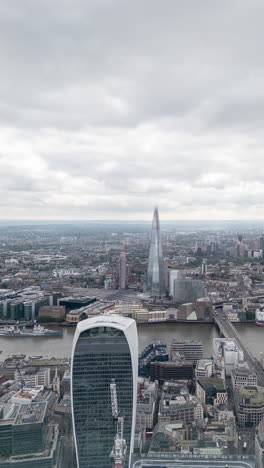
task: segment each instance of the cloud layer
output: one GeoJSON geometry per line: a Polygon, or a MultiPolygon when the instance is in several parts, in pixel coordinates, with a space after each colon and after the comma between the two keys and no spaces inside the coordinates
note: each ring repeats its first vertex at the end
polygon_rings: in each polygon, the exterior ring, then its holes
{"type": "Polygon", "coordinates": [[[263,219],[264,181],[263,132],[264,110],[264,58],[262,49],[264,9],[263,0],[203,0],[168,1],[80,0],[23,0],[3,1],[0,6],[0,52],[1,68],[0,91],[0,218],[45,219],[150,219],[153,206],[158,203],[162,219],[263,219]]]}

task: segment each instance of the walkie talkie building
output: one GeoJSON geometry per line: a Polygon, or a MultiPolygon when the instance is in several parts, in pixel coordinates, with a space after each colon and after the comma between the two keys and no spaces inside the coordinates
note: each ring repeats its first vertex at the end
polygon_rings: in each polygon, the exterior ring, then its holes
{"type": "Polygon", "coordinates": [[[136,324],[134,320],[116,315],[104,315],[85,320],[78,323],[73,342],[71,374],[71,389],[73,425],[78,468],[113,468],[113,461],[110,457],[117,434],[116,421],[113,416],[110,386],[114,380],[117,397],[118,413],[122,418],[123,424],[123,436],[125,440],[127,449],[124,458],[124,467],[129,468],[133,449],[136,411],[138,364],[138,342],[136,324]]]}
{"type": "Polygon", "coordinates": [[[155,207],[154,212],[152,227],[150,248],[148,265],[147,278],[147,288],[152,298],[159,298],[165,295],[166,291],[165,278],[165,271],[161,240],[160,235],[160,225],[159,220],[158,207],[155,207]]]}

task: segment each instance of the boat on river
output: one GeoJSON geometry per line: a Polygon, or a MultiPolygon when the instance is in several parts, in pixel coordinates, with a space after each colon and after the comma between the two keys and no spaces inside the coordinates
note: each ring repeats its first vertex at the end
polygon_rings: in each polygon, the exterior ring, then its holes
{"type": "Polygon", "coordinates": [[[256,325],[258,326],[262,326],[263,328],[264,324],[264,321],[256,321],[256,325]]]}
{"type": "Polygon", "coordinates": [[[46,337],[63,336],[63,331],[59,330],[51,330],[47,329],[40,325],[34,325],[33,329],[20,328],[17,326],[10,326],[0,327],[0,336],[15,337],[46,337]]]}
{"type": "Polygon", "coordinates": [[[12,359],[22,360],[25,359],[26,355],[27,354],[20,353],[22,354],[14,354],[12,355],[12,359]]]}

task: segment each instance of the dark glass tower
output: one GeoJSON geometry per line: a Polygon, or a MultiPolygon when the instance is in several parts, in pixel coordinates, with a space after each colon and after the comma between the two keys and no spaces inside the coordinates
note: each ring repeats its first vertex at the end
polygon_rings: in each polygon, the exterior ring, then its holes
{"type": "Polygon", "coordinates": [[[160,225],[159,220],[158,207],[155,207],[152,225],[151,241],[150,248],[148,265],[147,278],[147,288],[152,298],[159,298],[165,295],[166,291],[165,282],[165,271],[161,240],[160,235],[160,225]]]}
{"type": "Polygon", "coordinates": [[[110,385],[115,381],[118,409],[118,414],[124,419],[124,437],[127,448],[124,467],[129,468],[134,441],[137,389],[138,359],[138,346],[136,326],[134,320],[114,315],[104,315],[82,321],[78,324],[75,334],[72,355],[72,385],[71,389],[72,401],[72,412],[78,468],[112,468],[114,462],[110,457],[117,431],[116,420],[113,416],[111,389],[110,385]]]}

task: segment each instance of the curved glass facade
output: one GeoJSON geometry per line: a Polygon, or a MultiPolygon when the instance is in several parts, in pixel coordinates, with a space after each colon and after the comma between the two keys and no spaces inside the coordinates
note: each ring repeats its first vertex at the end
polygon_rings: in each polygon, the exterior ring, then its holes
{"type": "Polygon", "coordinates": [[[129,462],[133,408],[133,373],[130,349],[124,332],[110,325],[108,326],[95,326],[80,333],[75,346],[72,367],[72,398],[76,445],[79,468],[112,468],[114,462],[110,458],[116,432],[116,423],[113,418],[112,413],[110,385],[113,379],[115,379],[119,411],[120,415],[124,417],[124,436],[127,446],[125,467],[129,467],[129,462]]]}

